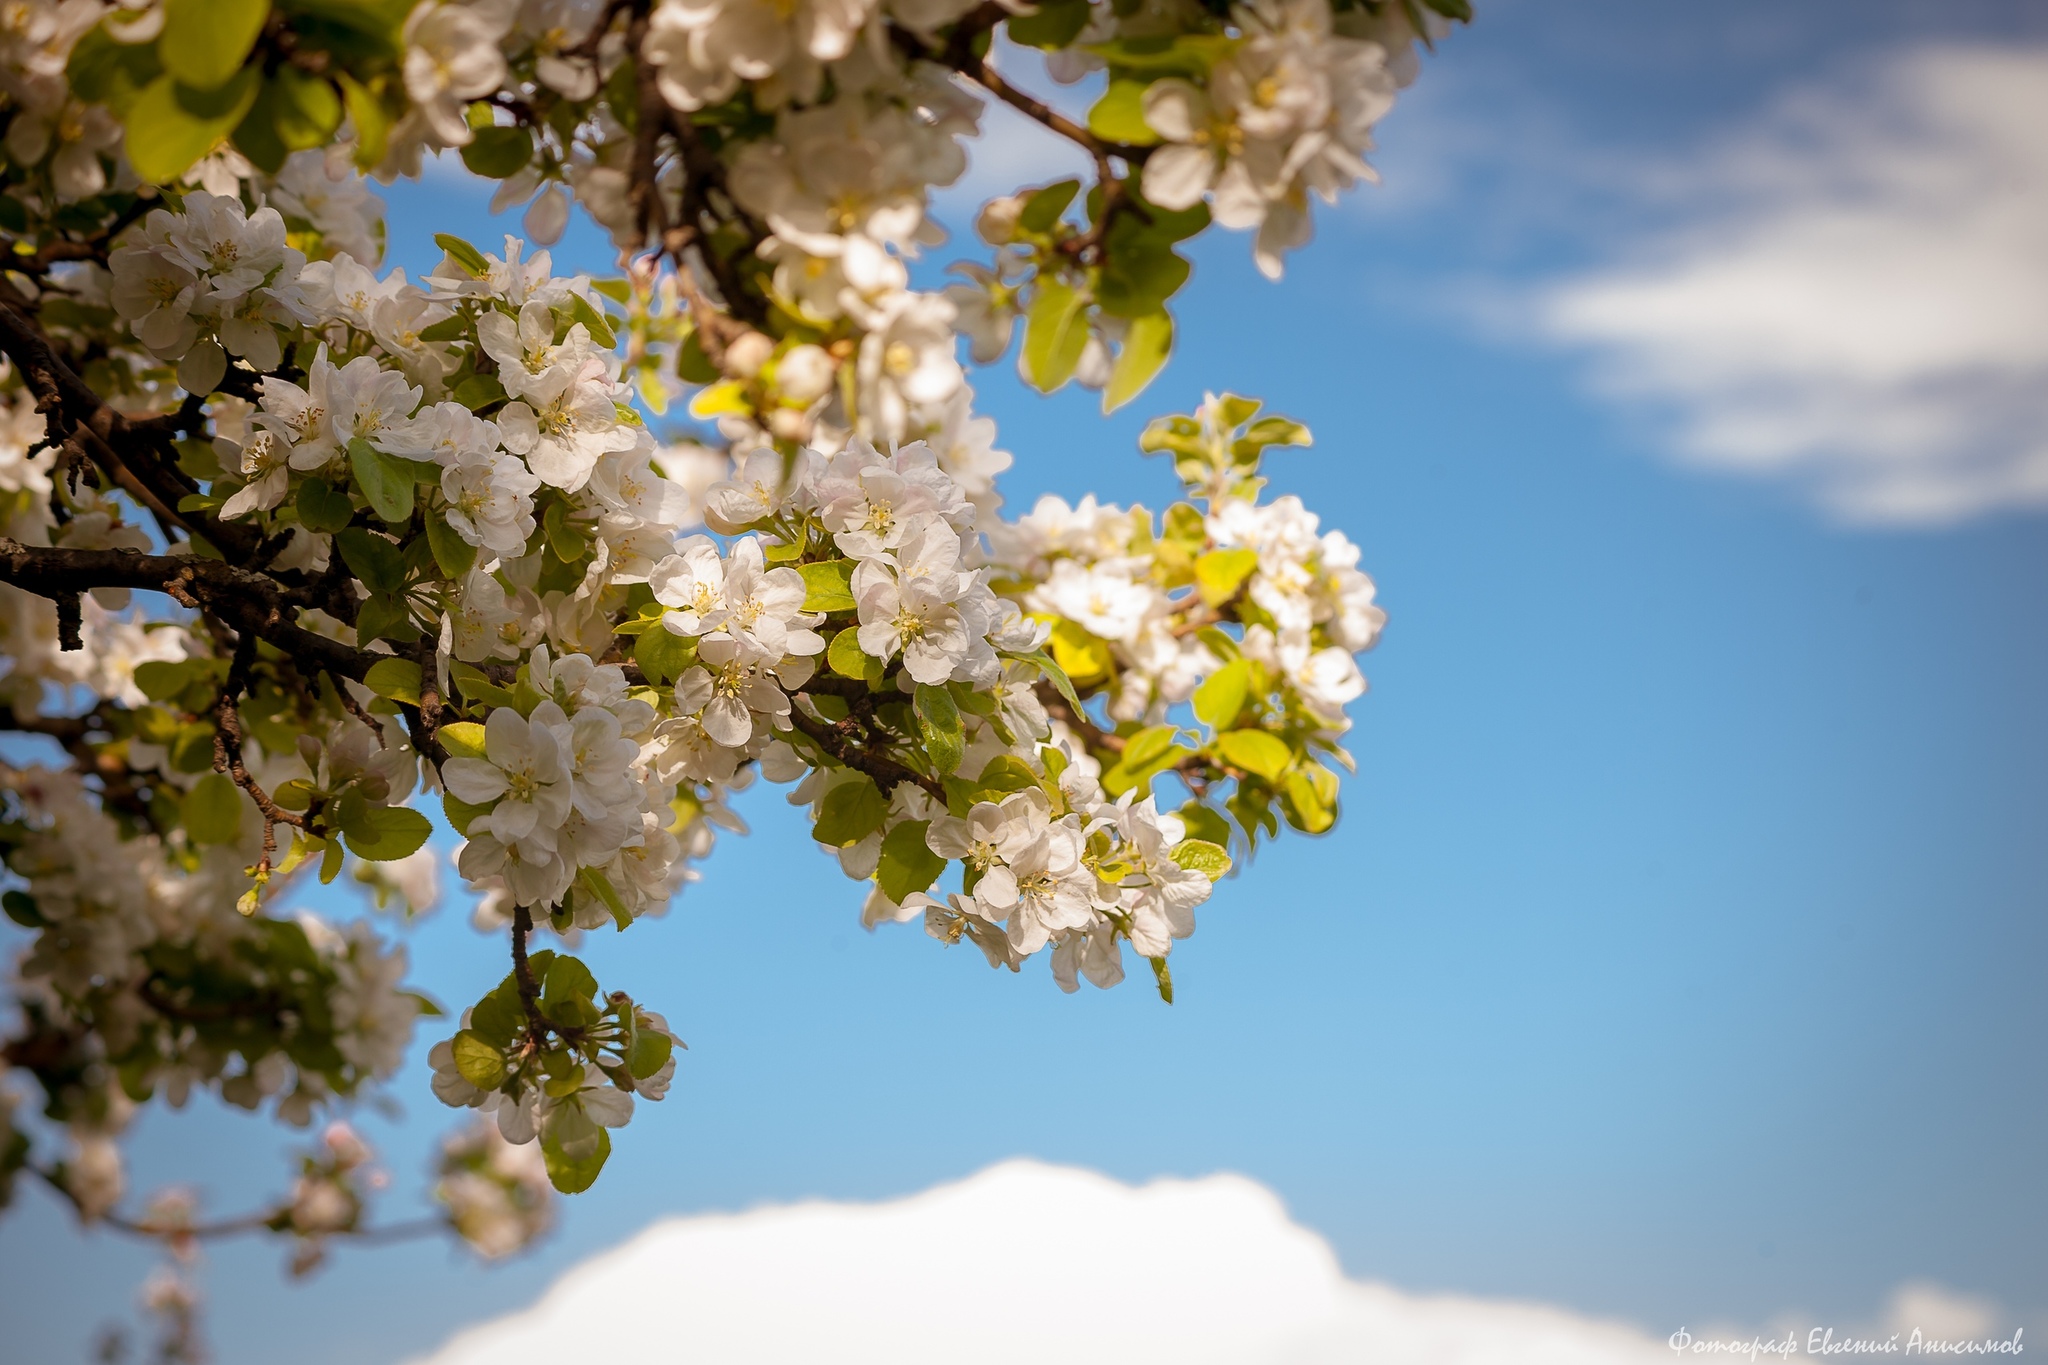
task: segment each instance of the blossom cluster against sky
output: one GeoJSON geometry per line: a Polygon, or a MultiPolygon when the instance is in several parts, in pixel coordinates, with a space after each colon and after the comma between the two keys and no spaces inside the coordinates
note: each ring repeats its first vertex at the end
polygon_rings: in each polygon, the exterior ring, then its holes
{"type": "MultiPolygon", "coordinates": [[[[1274,457],[1275,493],[1303,492],[1360,546],[1391,616],[1354,732],[1362,768],[1337,835],[1263,852],[1258,879],[1221,885],[1176,960],[1172,1008],[1132,991],[1067,998],[1043,974],[1012,978],[893,926],[864,934],[841,879],[769,792],[741,802],[755,835],[723,842],[706,878],[624,952],[595,935],[592,962],[660,985],[689,1051],[667,1104],[640,1117],[616,1167],[534,1258],[484,1270],[431,1246],[343,1256],[311,1286],[285,1286],[269,1248],[210,1252],[207,1284],[222,1361],[403,1359],[533,1299],[559,1274],[664,1216],[798,1199],[896,1197],[1021,1154],[1131,1179],[1237,1170],[1275,1190],[1356,1279],[1530,1301],[1631,1323],[1651,1340],[1704,1320],[1762,1324],[1789,1310],[1870,1322],[1899,1284],[1927,1278],[2038,1322],[2048,1209],[2038,1135],[2047,1116],[2040,830],[2047,821],[2048,525],[2013,496],[1875,526],[1844,497],[1878,487],[1838,431],[1782,459],[1788,477],[1741,478],[1673,463],[1731,414],[1802,412],[1739,366],[1730,382],[1644,388],[1732,334],[1619,307],[1558,345],[1560,303],[1646,280],[1669,292],[1702,257],[1686,225],[1737,221],[1728,244],[1784,247],[1801,202],[1763,186],[1752,201],[1697,205],[1740,146],[1781,146],[1789,108],[1869,109],[1952,55],[2036,51],[2043,21],[2025,4],[1661,6],[1498,0],[1448,46],[1381,133],[1384,186],[1331,215],[1277,287],[1257,278],[1241,234],[1204,243],[1182,317],[1186,348],[1142,401],[1105,423],[1081,393],[1038,400],[993,373],[975,382],[1018,464],[1003,480],[1013,506],[1051,490],[1160,505],[1172,482],[1132,446],[1142,419],[1224,386],[1259,395],[1316,430],[1315,450],[1274,457]]],[[[0,1335],[33,1359],[76,1359],[99,1320],[124,1311],[148,1261],[102,1235],[81,1239],[35,1194],[0,1227],[0,1335]]],[[[137,1183],[195,1177],[231,1201],[281,1163],[271,1131],[202,1111],[149,1123],[137,1183]]],[[[425,1099],[427,1030],[404,1076],[405,1117],[362,1116],[396,1181],[387,1203],[398,1217],[444,1119],[425,1099]]],[[[451,903],[413,941],[419,977],[445,999],[473,998],[500,971],[451,903]]],[[[481,196],[436,184],[392,196],[394,243],[452,229],[489,242],[481,196]]],[[[1867,136],[1816,144],[1847,175],[1867,136]]],[[[593,234],[573,227],[562,255],[601,265],[593,234]]],[[[1840,347],[1828,316],[1810,313],[1824,361],[1840,347]]]]}

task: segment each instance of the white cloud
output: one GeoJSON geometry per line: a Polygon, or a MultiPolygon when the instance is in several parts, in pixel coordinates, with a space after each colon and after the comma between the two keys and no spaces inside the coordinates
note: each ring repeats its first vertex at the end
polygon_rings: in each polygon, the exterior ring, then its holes
{"type": "Polygon", "coordinates": [[[1699,210],[1688,227],[1647,243],[1633,259],[1565,281],[1540,299],[1540,325],[1551,338],[1593,350],[1599,387],[1667,414],[1678,453],[1706,467],[1798,480],[1834,512],[1858,522],[1945,523],[2006,505],[2048,506],[2048,136],[2048,49],[1937,47],[1905,51],[1854,80],[1811,90],[1781,104],[1746,136],[1682,169],[1699,210]]]}
{"type": "Polygon", "coordinates": [[[636,1365],[963,1365],[1111,1365],[1669,1365],[1670,1348],[1631,1328],[1544,1306],[1452,1296],[1420,1296],[1346,1278],[1323,1239],[1291,1221],[1274,1193],[1239,1175],[1160,1181],[1135,1188],[1087,1171],[1012,1160],[957,1183],[879,1205],[811,1203],[665,1221],[566,1273],[533,1307],[458,1334],[421,1365],[498,1365],[507,1359],[631,1361],[636,1365]]]}

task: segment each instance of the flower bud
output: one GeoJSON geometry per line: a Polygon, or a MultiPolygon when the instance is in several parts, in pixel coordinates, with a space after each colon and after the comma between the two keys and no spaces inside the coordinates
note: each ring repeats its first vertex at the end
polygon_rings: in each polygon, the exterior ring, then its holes
{"type": "Polygon", "coordinates": [[[736,378],[752,379],[773,355],[775,343],[771,338],[757,331],[748,331],[726,346],[724,361],[725,372],[736,378]]]}
{"type": "Polygon", "coordinates": [[[829,354],[819,346],[806,343],[793,348],[778,361],[775,384],[783,397],[791,403],[806,406],[829,392],[833,381],[835,366],[829,354]]]}
{"type": "Polygon", "coordinates": [[[980,210],[976,220],[976,231],[988,245],[1001,247],[1014,240],[1024,201],[1023,196],[1011,195],[991,200],[980,210]]]}
{"type": "Polygon", "coordinates": [[[767,414],[766,425],[770,434],[780,441],[802,442],[808,434],[809,420],[802,410],[784,407],[772,410],[767,414]]]}

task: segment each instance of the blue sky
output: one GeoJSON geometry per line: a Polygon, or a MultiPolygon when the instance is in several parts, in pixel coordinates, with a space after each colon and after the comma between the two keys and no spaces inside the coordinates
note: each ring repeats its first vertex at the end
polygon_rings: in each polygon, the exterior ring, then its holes
{"type": "MultiPolygon", "coordinates": [[[[2023,1321],[2048,1315],[2048,1180],[2043,1180],[2048,874],[2048,527],[2037,510],[1996,504],[1939,525],[1847,521],[1801,477],[1732,477],[1705,458],[1676,459],[1672,401],[1610,398],[1586,353],[1545,342],[1530,300],[1665,240],[1700,210],[1691,177],[1798,90],[1854,88],[1874,63],[1935,44],[2038,44],[2048,21],[2023,5],[1638,5],[1496,1],[1448,43],[1382,130],[1384,185],[1329,213],[1278,287],[1256,277],[1242,236],[1203,241],[1173,365],[1130,410],[1104,421],[1084,394],[1034,397],[1000,369],[975,380],[1018,463],[1004,485],[1013,508],[1047,492],[1163,503],[1171,476],[1134,449],[1142,421],[1222,387],[1259,396],[1315,429],[1316,449],[1277,456],[1270,473],[1360,544],[1392,618],[1352,731],[1360,766],[1332,836],[1282,839],[1202,909],[1200,933],[1176,950],[1174,1007],[1135,987],[1063,997],[1042,969],[999,975],[907,927],[861,932],[856,894],[769,790],[740,802],[756,833],[722,847],[665,920],[587,941],[594,967],[663,1010],[692,1045],[668,1102],[642,1108],[596,1191],[570,1202],[554,1239],[513,1265],[484,1269],[436,1244],[341,1254],[308,1285],[286,1285],[271,1248],[227,1247],[208,1255],[211,1326],[222,1362],[313,1361],[396,1359],[527,1300],[564,1268],[668,1213],[909,1192],[1018,1154],[1089,1166],[1126,1179],[1237,1170],[1268,1184],[1360,1274],[1407,1287],[1543,1299],[1669,1332],[1682,1321],[1866,1314],[1901,1281],[1926,1278],[1995,1300],[2023,1321]]],[[[149,1258],[103,1234],[79,1238],[47,1199],[29,1193],[0,1225],[0,1335],[23,1360],[77,1359],[97,1322],[124,1313],[149,1258]]],[[[279,1141],[267,1126],[200,1106],[140,1124],[137,1185],[194,1178],[226,1209],[283,1180],[279,1141]]],[[[446,1115],[424,1089],[430,1026],[391,1095],[404,1117],[361,1116],[397,1181],[384,1207],[402,1217],[446,1115]]],[[[420,984],[459,1005],[504,970],[456,898],[412,935],[420,984]]],[[[492,239],[476,195],[440,184],[392,194],[394,257],[436,229],[492,239]]],[[[592,237],[575,235],[559,255],[602,269],[592,237]]]]}

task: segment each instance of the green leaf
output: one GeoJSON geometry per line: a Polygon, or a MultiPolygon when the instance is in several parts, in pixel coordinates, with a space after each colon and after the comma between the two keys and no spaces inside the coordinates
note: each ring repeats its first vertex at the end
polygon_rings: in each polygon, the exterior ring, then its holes
{"type": "Polygon", "coordinates": [[[355,509],[346,492],[336,489],[319,479],[308,479],[300,486],[295,505],[301,524],[310,531],[332,534],[348,526],[355,509]]]}
{"type": "Polygon", "coordinates": [[[1055,225],[1076,196],[1081,184],[1077,179],[1066,179],[1043,187],[1032,192],[1026,199],[1019,212],[1018,225],[1020,230],[1032,233],[1046,233],[1055,225]]]}
{"type": "Polygon", "coordinates": [[[475,411],[505,400],[508,396],[496,374],[473,374],[455,386],[451,396],[453,400],[463,406],[475,411]]]}
{"type": "Polygon", "coordinates": [[[889,899],[900,904],[911,894],[927,890],[947,866],[947,860],[931,851],[926,840],[929,821],[906,821],[894,827],[883,840],[876,876],[877,884],[889,899]]]}
{"type": "Polygon", "coordinates": [[[1185,284],[1193,268],[1188,261],[1173,250],[1170,237],[1136,224],[1134,219],[1123,217],[1116,219],[1106,242],[1107,256],[1095,289],[1103,312],[1134,319],[1162,311],[1164,303],[1185,284]]]}
{"type": "Polygon", "coordinates": [[[376,695],[412,705],[419,705],[423,673],[419,664],[409,659],[385,658],[370,666],[362,681],[376,695]]]}
{"type": "Polygon", "coordinates": [[[486,178],[502,180],[510,177],[527,166],[534,155],[532,134],[527,128],[519,126],[491,126],[475,130],[470,143],[462,148],[461,157],[467,169],[486,178]]]}
{"type": "Polygon", "coordinates": [[[872,780],[862,774],[832,787],[823,800],[812,835],[818,842],[833,847],[843,847],[857,842],[881,827],[887,817],[889,803],[872,780]]]}
{"type": "Polygon", "coordinates": [[[1293,752],[1284,741],[1266,731],[1245,729],[1225,732],[1217,737],[1213,747],[1227,764],[1270,781],[1277,781],[1293,761],[1293,752]]]}
{"type": "Polygon", "coordinates": [[[1086,26],[1092,13],[1088,0],[1045,0],[1032,14],[1009,17],[1007,24],[1007,35],[1016,43],[1051,50],[1066,47],[1086,26]]]}
{"type": "Polygon", "coordinates": [[[542,988],[543,1005],[552,1005],[571,1000],[588,1002],[598,991],[597,981],[585,965],[572,956],[558,954],[548,966],[542,988]]]}
{"type": "Polygon", "coordinates": [[[103,27],[95,27],[84,34],[72,48],[66,70],[74,94],[85,103],[103,103],[122,119],[140,92],[163,72],[154,44],[133,44],[116,41],[103,27]]]}
{"type": "Polygon", "coordinates": [[[1218,731],[1226,730],[1236,721],[1248,698],[1251,682],[1251,662],[1240,657],[1224,665],[1202,682],[1193,693],[1193,708],[1198,719],[1218,731]]]}
{"type": "Polygon", "coordinates": [[[335,543],[348,569],[373,592],[389,594],[403,589],[405,576],[402,552],[394,542],[379,533],[360,527],[350,527],[336,534],[335,543]]]}
{"type": "Polygon", "coordinates": [[[865,679],[873,662],[859,647],[856,629],[849,627],[832,636],[826,655],[828,666],[840,676],[856,679],[865,679]]]}
{"type": "Polygon", "coordinates": [[[425,815],[405,807],[366,807],[363,815],[343,829],[349,850],[366,861],[392,861],[406,857],[424,845],[432,830],[431,822],[425,815]]]}
{"type": "Polygon", "coordinates": [[[1305,425],[1291,419],[1279,416],[1270,416],[1254,422],[1234,444],[1233,451],[1241,455],[1249,455],[1274,445],[1307,447],[1312,445],[1312,435],[1305,425]]]}
{"type": "Polygon", "coordinates": [[[48,921],[43,917],[37,904],[32,897],[18,890],[10,890],[0,895],[0,906],[10,920],[23,927],[32,929],[46,927],[48,921]]]}
{"type": "Polygon", "coordinates": [[[612,916],[618,930],[623,931],[631,925],[632,917],[613,885],[603,872],[594,867],[586,866],[578,874],[578,882],[604,905],[612,916]]]}
{"type": "Polygon", "coordinates": [[[1233,597],[1258,566],[1258,552],[1249,548],[1211,550],[1196,559],[1195,568],[1197,585],[1204,602],[1212,608],[1218,608],[1233,597]]]}
{"type": "Polygon", "coordinates": [[[390,118],[381,101],[372,91],[345,71],[338,74],[347,115],[353,124],[357,139],[355,161],[359,169],[370,170],[384,160],[388,147],[390,118]]]}
{"type": "Polygon", "coordinates": [[[803,610],[819,612],[853,611],[857,606],[849,585],[855,563],[849,559],[834,559],[821,562],[797,566],[806,586],[803,610]]]}
{"type": "Polygon", "coordinates": [[[610,319],[584,296],[577,294],[570,294],[570,305],[572,318],[583,323],[595,344],[602,350],[612,350],[617,344],[610,319]]]}
{"type": "Polygon", "coordinates": [[[474,666],[457,661],[450,665],[450,676],[465,698],[472,702],[493,706],[513,704],[514,694],[512,690],[493,683],[488,676],[474,666]]]}
{"type": "Polygon", "coordinates": [[[1180,733],[1179,727],[1168,723],[1142,729],[1129,737],[1119,761],[1124,766],[1134,769],[1141,768],[1168,751],[1180,733]]]}
{"type": "Polygon", "coordinates": [[[444,233],[435,235],[434,242],[439,246],[464,269],[474,277],[482,277],[488,274],[489,267],[486,258],[472,245],[460,237],[444,233]]]}
{"type": "Polygon", "coordinates": [[[1091,131],[1104,140],[1132,145],[1152,145],[1160,140],[1143,116],[1143,99],[1148,83],[1129,79],[1112,79],[1104,96],[1090,110],[1087,123],[1091,131]]]}
{"type": "Polygon", "coordinates": [[[1226,846],[1230,836],[1230,825],[1226,818],[1197,799],[1189,799],[1176,812],[1182,820],[1188,838],[1226,846]]]}
{"type": "Polygon", "coordinates": [[[673,1052],[674,1043],[669,1035],[649,1028],[642,1028],[635,1031],[632,1044],[626,1058],[627,1068],[635,1080],[645,1080],[652,1076],[666,1064],[673,1052]]]}
{"type": "Polygon", "coordinates": [[[410,471],[399,461],[378,451],[365,440],[359,437],[350,439],[348,446],[349,461],[357,483],[373,510],[388,524],[401,525],[411,516],[414,499],[414,480],[410,471]]]}
{"type": "Polygon", "coordinates": [[[269,0],[163,0],[164,23],[157,43],[158,57],[167,71],[192,89],[211,91],[225,83],[241,69],[261,32],[270,10],[269,0]]]}
{"type": "Polygon", "coordinates": [[[1174,989],[1167,960],[1164,956],[1147,958],[1154,974],[1158,993],[1163,1003],[1170,1005],[1174,1002],[1174,989]]]}
{"type": "Polygon", "coordinates": [[[1220,844],[1200,839],[1187,839],[1168,852],[1174,862],[1184,869],[1202,873],[1213,882],[1221,879],[1230,869],[1232,861],[1227,851],[1220,844]]]}
{"type": "Polygon", "coordinates": [[[547,1173],[553,1187],[562,1194],[576,1194],[585,1191],[595,1182],[611,1152],[611,1140],[607,1131],[599,1129],[597,1145],[592,1152],[580,1157],[570,1157],[552,1137],[543,1136],[541,1146],[547,1173]]]}
{"type": "Polygon", "coordinates": [[[1041,277],[1036,286],[1035,295],[1026,317],[1026,332],[1022,351],[1027,377],[1040,391],[1050,393],[1061,387],[1072,377],[1088,340],[1087,297],[1062,279],[1041,277]]]}
{"type": "Polygon", "coordinates": [[[1333,827],[1337,820],[1336,801],[1338,782],[1336,775],[1320,764],[1303,764],[1287,774],[1282,791],[1283,808],[1291,825],[1308,834],[1321,834],[1333,827]]]}
{"type": "Polygon", "coordinates": [[[198,780],[183,798],[181,809],[182,820],[189,837],[198,844],[229,844],[239,839],[243,805],[242,794],[233,780],[225,774],[210,773],[198,780]]]}
{"type": "Polygon", "coordinates": [[[440,515],[430,515],[425,520],[426,535],[436,565],[443,577],[453,582],[460,582],[475,564],[478,556],[477,547],[468,543],[440,515]]]}
{"type": "Polygon", "coordinates": [[[435,730],[436,737],[446,752],[452,757],[482,758],[485,752],[486,728],[481,723],[464,721],[443,724],[435,730]]]}
{"type": "Polygon", "coordinates": [[[410,643],[419,638],[420,632],[411,621],[408,609],[397,596],[389,594],[374,594],[359,604],[356,625],[359,644],[365,644],[380,638],[402,643],[410,643]]]}
{"type": "Polygon", "coordinates": [[[1122,346],[1103,394],[1104,413],[1113,411],[1127,403],[1145,389],[1164,366],[1171,353],[1174,335],[1172,317],[1162,310],[1132,319],[1126,331],[1122,346]]]}
{"type": "Polygon", "coordinates": [[[126,150],[132,165],[144,180],[161,184],[174,183],[236,127],[254,102],[262,79],[256,67],[245,67],[215,91],[196,91],[179,85],[170,73],[158,77],[137,94],[125,117],[126,150]]]}
{"type": "Polygon", "coordinates": [[[949,690],[941,686],[917,684],[914,706],[923,743],[937,773],[943,776],[956,770],[963,756],[965,742],[963,726],[957,705],[949,690]]]}
{"type": "Polygon", "coordinates": [[[344,851],[342,843],[337,839],[323,841],[321,862],[318,874],[319,881],[323,886],[332,883],[344,864],[344,851]]]}
{"type": "Polygon", "coordinates": [[[636,639],[633,652],[635,661],[650,685],[660,687],[671,683],[696,662],[698,642],[695,637],[681,636],[658,624],[643,632],[636,639]]]}
{"type": "Polygon", "coordinates": [[[287,65],[279,67],[268,89],[276,138],[287,151],[308,150],[326,145],[341,124],[344,112],[343,100],[328,80],[287,65]]]}
{"type": "Polygon", "coordinates": [[[134,668],[133,679],[138,689],[151,701],[168,701],[178,696],[195,678],[194,661],[167,661],[157,660],[143,663],[134,668]]]}
{"type": "Polygon", "coordinates": [[[458,834],[467,837],[470,824],[477,816],[487,813],[492,807],[488,804],[473,804],[462,801],[444,792],[442,796],[442,805],[444,816],[450,825],[458,834]]]}
{"type": "Polygon", "coordinates": [[[470,1011],[469,1029],[485,1041],[501,1049],[508,1047],[526,1026],[525,1010],[519,996],[516,979],[509,973],[499,985],[481,999],[470,1011]]]}
{"type": "Polygon", "coordinates": [[[1060,695],[1077,714],[1081,714],[1081,703],[1065,670],[1043,651],[1034,651],[1026,653],[1013,653],[1009,657],[1036,665],[1060,695]]]}
{"type": "Polygon", "coordinates": [[[677,348],[676,371],[679,378],[689,383],[701,385],[712,384],[721,379],[721,371],[710,360],[696,331],[692,329],[677,348]]]}
{"type": "Polygon", "coordinates": [[[487,1092],[496,1090],[507,1079],[508,1071],[502,1051],[471,1028],[458,1031],[450,1043],[457,1069],[464,1079],[479,1089],[487,1092]]]}
{"type": "Polygon", "coordinates": [[[1175,74],[1206,78],[1214,63],[1229,52],[1237,40],[1221,34],[1184,34],[1135,37],[1088,45],[1084,50],[1105,58],[1112,67],[1158,75],[1175,74]]]}

